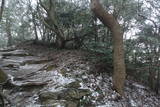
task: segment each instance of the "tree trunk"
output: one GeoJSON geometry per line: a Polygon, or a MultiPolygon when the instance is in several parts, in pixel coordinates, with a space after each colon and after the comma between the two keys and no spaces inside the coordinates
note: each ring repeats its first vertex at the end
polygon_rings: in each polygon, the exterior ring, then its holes
{"type": "Polygon", "coordinates": [[[2,20],[2,16],[4,8],[5,2],[5,0],[2,0],[1,2],[0,15],[0,22],[2,20]]]}
{"type": "Polygon", "coordinates": [[[10,20],[8,19],[6,19],[6,32],[8,40],[7,46],[11,46],[12,45],[12,41],[11,28],[10,20]]]}
{"type": "Polygon", "coordinates": [[[94,35],[95,43],[99,42],[98,41],[98,35],[97,22],[97,17],[93,16],[92,17],[92,24],[94,32],[94,35]]]}
{"type": "Polygon", "coordinates": [[[35,40],[37,43],[38,39],[37,28],[36,20],[34,19],[36,18],[35,14],[31,9],[32,15],[32,19],[33,25],[35,36],[35,40]]]}
{"type": "Polygon", "coordinates": [[[114,17],[112,17],[114,16],[110,14],[106,11],[104,9],[100,3],[99,0],[91,0],[91,8],[94,13],[100,20],[101,22],[111,30],[113,38],[113,51],[114,49],[113,58],[114,71],[113,76],[113,87],[120,95],[124,95],[124,90],[123,92],[125,77],[126,77],[125,66],[124,57],[123,40],[123,32],[120,25],[117,20],[116,21],[114,17]]]}
{"type": "Polygon", "coordinates": [[[64,42],[64,36],[63,32],[59,26],[58,27],[58,23],[55,15],[55,9],[54,2],[50,0],[51,5],[50,3],[51,6],[49,11],[48,12],[48,17],[49,17],[52,24],[53,31],[55,32],[57,36],[56,41],[57,44],[59,48],[64,48],[65,43],[64,42]]]}
{"type": "Polygon", "coordinates": [[[64,48],[65,44],[64,36],[63,32],[59,26],[58,27],[58,23],[56,17],[55,10],[55,6],[53,5],[55,5],[54,1],[50,0],[49,1],[49,5],[48,3],[49,7],[48,9],[45,5],[44,6],[41,0],[38,1],[40,1],[40,5],[45,9],[47,13],[48,21],[44,21],[44,23],[48,28],[54,32],[55,32],[56,36],[56,42],[58,47],[60,48],[64,48]]]}
{"type": "MultiPolygon", "coordinates": [[[[0,67],[0,84],[2,84],[7,81],[8,77],[6,73],[5,75],[5,73],[3,70],[2,71],[0,67]]],[[[2,15],[4,7],[4,1],[6,0],[2,0],[1,8],[0,13],[0,22],[2,18],[2,15]]]]}
{"type": "Polygon", "coordinates": [[[158,67],[157,70],[157,74],[156,85],[155,90],[157,94],[160,94],[160,60],[159,62],[160,55],[160,46],[158,47],[159,49],[159,50],[158,50],[156,55],[157,55],[156,61],[157,63],[156,67],[158,67]]]}
{"type": "Polygon", "coordinates": [[[29,0],[29,7],[31,12],[32,18],[33,27],[35,35],[35,42],[39,41],[38,40],[37,26],[36,21],[36,14],[31,5],[31,0],[29,0]]]}

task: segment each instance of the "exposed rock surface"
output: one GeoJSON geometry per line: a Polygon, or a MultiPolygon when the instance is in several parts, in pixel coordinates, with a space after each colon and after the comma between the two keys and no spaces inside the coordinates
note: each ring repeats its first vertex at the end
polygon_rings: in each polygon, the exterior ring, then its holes
{"type": "Polygon", "coordinates": [[[65,101],[63,103],[66,105],[71,104],[69,105],[74,104],[71,106],[76,107],[79,105],[81,99],[84,99],[82,98],[91,94],[90,90],[86,89],[82,89],[68,88],[70,89],[66,89],[56,92],[44,92],[40,93],[39,97],[41,102],[43,102],[41,103],[45,105],[47,104],[51,104],[49,105],[53,104],[53,102],[61,103],[61,101],[65,101]]]}
{"type": "Polygon", "coordinates": [[[2,84],[6,82],[8,78],[7,74],[0,68],[0,84],[2,84]]]}
{"type": "MultiPolygon", "coordinates": [[[[5,80],[9,77],[12,83],[17,86],[10,89],[4,89],[3,93],[9,96],[10,100],[15,102],[15,107],[61,107],[144,107],[159,107],[160,103],[160,99],[157,98],[160,97],[151,91],[146,87],[134,82],[135,81],[130,81],[126,80],[125,92],[126,98],[120,98],[118,94],[112,89],[112,79],[107,73],[103,72],[97,72],[98,67],[93,64],[97,62],[90,61],[87,56],[92,55],[84,51],[74,50],[63,50],[47,49],[43,47],[36,46],[32,46],[32,48],[27,45],[24,49],[10,49],[0,50],[0,60],[1,70],[5,73],[3,77],[0,77],[0,82],[5,80]]],[[[6,107],[11,107],[7,102],[5,100],[6,107]]]]}

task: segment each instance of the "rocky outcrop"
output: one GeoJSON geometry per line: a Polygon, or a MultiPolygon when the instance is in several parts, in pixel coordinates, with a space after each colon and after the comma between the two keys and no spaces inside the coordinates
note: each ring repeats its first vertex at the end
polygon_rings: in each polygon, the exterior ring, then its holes
{"type": "MultiPolygon", "coordinates": [[[[92,65],[92,63],[86,60],[85,53],[88,57],[88,54],[80,51],[71,51],[65,50],[61,51],[54,50],[47,54],[46,55],[47,51],[44,52],[44,47],[42,52],[37,50],[40,48],[34,48],[30,53],[36,56],[27,56],[31,55],[22,50],[0,50],[0,69],[0,83],[2,83],[9,79],[14,87],[12,87],[8,84],[4,85],[3,89],[4,89],[3,93],[13,101],[15,102],[13,107],[41,107],[39,106],[48,107],[95,107],[99,106],[108,107],[139,107],[143,106],[152,107],[159,107],[160,103],[159,98],[147,88],[143,87],[139,84],[135,84],[135,82],[131,81],[126,81],[126,85],[125,92],[127,98],[119,98],[117,93],[112,89],[112,78],[108,76],[107,72],[97,72],[97,66],[92,65]],[[36,50],[36,54],[34,53],[36,50]]],[[[6,100],[5,105],[12,107],[6,100]]]]}
{"type": "Polygon", "coordinates": [[[68,88],[69,89],[65,89],[57,92],[49,92],[51,91],[46,92],[42,92],[39,96],[40,100],[43,105],[53,105],[51,104],[56,105],[56,104],[59,105],[59,103],[62,107],[62,105],[66,107],[78,107],[79,104],[81,99],[85,96],[87,96],[91,94],[90,90],[86,89],[82,89],[68,88]]]}

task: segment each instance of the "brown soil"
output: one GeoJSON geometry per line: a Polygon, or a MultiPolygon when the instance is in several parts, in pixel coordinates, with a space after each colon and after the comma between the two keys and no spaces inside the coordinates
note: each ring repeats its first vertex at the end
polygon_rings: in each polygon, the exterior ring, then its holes
{"type": "Polygon", "coordinates": [[[62,66],[62,64],[65,64],[76,65],[75,63],[85,64],[89,64],[91,65],[92,73],[96,74],[95,73],[95,72],[99,74],[101,72],[106,72],[110,74],[111,74],[112,69],[112,65],[109,65],[104,62],[103,62],[98,59],[102,56],[103,57],[104,55],[102,54],[90,52],[88,52],[84,50],[70,50],[62,49],[62,50],[51,48],[47,46],[43,45],[37,45],[31,42],[27,42],[22,44],[17,45],[18,50],[19,49],[23,49],[27,51],[29,53],[35,56],[39,56],[46,59],[50,60],[54,60],[52,61],[52,65],[54,64],[56,66],[62,66]]]}

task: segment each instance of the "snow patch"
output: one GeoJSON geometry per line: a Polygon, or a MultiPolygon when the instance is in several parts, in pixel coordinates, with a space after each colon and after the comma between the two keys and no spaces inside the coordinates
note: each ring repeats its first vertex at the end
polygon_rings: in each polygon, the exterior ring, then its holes
{"type": "Polygon", "coordinates": [[[62,85],[65,85],[70,83],[76,80],[72,79],[74,78],[70,78],[64,77],[61,73],[60,74],[57,70],[53,72],[53,76],[54,74],[53,78],[54,82],[58,83],[62,85]]]}
{"type": "Polygon", "coordinates": [[[131,99],[130,102],[132,107],[137,107],[136,102],[135,101],[131,99]]]}

